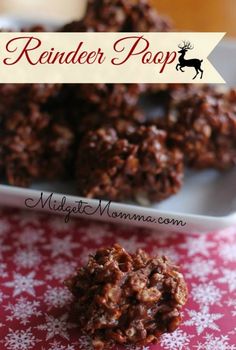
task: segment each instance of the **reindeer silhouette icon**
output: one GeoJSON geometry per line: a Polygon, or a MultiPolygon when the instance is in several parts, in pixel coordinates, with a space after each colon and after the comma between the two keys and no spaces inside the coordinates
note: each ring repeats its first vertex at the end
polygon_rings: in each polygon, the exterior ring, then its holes
{"type": "Polygon", "coordinates": [[[194,80],[198,75],[201,71],[201,75],[200,79],[202,79],[204,71],[202,70],[201,65],[203,61],[204,60],[194,59],[185,59],[185,56],[188,50],[191,50],[195,47],[188,41],[183,41],[183,45],[178,45],[178,46],[181,50],[177,52],[181,54],[179,58],[179,62],[176,67],[176,70],[179,71],[179,67],[181,72],[184,72],[183,67],[191,67],[195,68],[196,72],[196,74],[193,79],[194,80]]]}

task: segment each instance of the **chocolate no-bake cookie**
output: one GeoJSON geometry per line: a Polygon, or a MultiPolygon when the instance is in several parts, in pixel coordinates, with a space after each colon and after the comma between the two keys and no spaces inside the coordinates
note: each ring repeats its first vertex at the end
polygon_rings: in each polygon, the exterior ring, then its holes
{"type": "Polygon", "coordinates": [[[85,16],[82,20],[73,22],[65,25],[59,30],[66,32],[82,32],[86,31],[91,32],[93,31],[98,32],[161,32],[170,30],[171,26],[170,21],[167,17],[159,15],[155,8],[151,7],[149,0],[141,0],[137,1],[129,0],[89,0],[87,10],[85,16]]]}
{"type": "Polygon", "coordinates": [[[79,193],[90,198],[103,198],[113,200],[137,200],[141,202],[159,201],[164,199],[175,193],[180,189],[183,178],[183,157],[181,152],[175,147],[171,148],[167,147],[167,135],[165,131],[159,130],[154,126],[147,127],[142,126],[137,128],[132,132],[127,132],[126,135],[119,136],[115,129],[109,128],[102,128],[88,133],[81,142],[79,147],[76,166],[77,170],[77,181],[79,193]]]}
{"type": "Polygon", "coordinates": [[[110,114],[102,113],[94,111],[94,112],[83,114],[80,117],[78,121],[77,126],[78,135],[82,137],[82,136],[91,131],[101,128],[111,128],[115,129],[118,135],[124,135],[131,132],[135,131],[137,127],[143,125],[146,121],[146,117],[144,112],[141,108],[137,107],[133,107],[129,109],[129,113],[127,114],[120,112],[120,114],[111,116],[110,114]]]}
{"type": "Polygon", "coordinates": [[[81,117],[87,117],[91,120],[91,115],[97,115],[96,119],[100,118],[101,124],[102,125],[103,120],[108,121],[117,118],[124,118],[130,120],[139,120],[144,121],[143,115],[137,115],[138,107],[138,102],[141,94],[147,90],[143,84],[77,84],[79,85],[68,86],[65,92],[71,100],[75,109],[73,114],[74,116],[74,120],[79,124],[86,123],[86,119],[81,120],[81,117]],[[79,110],[75,107],[78,106],[79,110]]]}
{"type": "Polygon", "coordinates": [[[181,148],[185,156],[187,164],[191,167],[198,169],[213,168],[224,170],[236,165],[236,90],[231,90],[224,92],[220,92],[215,88],[203,87],[203,88],[179,100],[170,111],[166,122],[169,138],[172,144],[177,145],[181,148]]]}
{"type": "MultiPolygon", "coordinates": [[[[70,173],[67,166],[70,162],[73,140],[76,139],[77,145],[84,133],[102,127],[110,127],[116,129],[117,134],[130,133],[146,120],[144,115],[137,106],[140,96],[148,89],[148,85],[136,84],[75,84],[71,85],[41,84],[2,84],[0,88],[0,176],[5,178],[9,184],[25,186],[30,184],[34,180],[40,177],[44,179],[53,178],[54,174],[60,179],[64,173],[70,173]]],[[[77,31],[81,32],[96,31],[166,31],[169,27],[169,21],[158,14],[156,10],[152,8],[147,0],[136,2],[129,0],[101,0],[89,0],[86,15],[81,21],[66,25],[58,31],[77,31]]],[[[23,28],[22,31],[46,31],[43,26],[37,25],[30,28],[23,28]]]]}
{"type": "Polygon", "coordinates": [[[172,332],[181,324],[181,310],[187,300],[187,288],[183,277],[178,268],[165,257],[151,257],[140,249],[134,254],[128,254],[119,244],[109,248],[103,248],[97,251],[95,255],[91,256],[86,266],[78,269],[77,274],[65,282],[75,297],[75,316],[82,331],[90,335],[95,350],[112,349],[112,344],[133,345],[145,345],[157,342],[163,333],[172,332]]]}
{"type": "Polygon", "coordinates": [[[1,117],[9,116],[9,114],[18,110],[24,110],[28,105],[33,104],[41,105],[45,104],[57,96],[61,88],[61,84],[0,84],[0,113],[1,117]]]}
{"type": "Polygon", "coordinates": [[[0,166],[1,177],[4,177],[10,185],[23,186],[29,186],[33,180],[44,179],[60,179],[66,176],[71,168],[71,164],[73,153],[74,135],[70,126],[66,121],[42,111],[37,103],[36,104],[22,105],[21,109],[10,112],[6,117],[2,119],[0,135],[0,153],[1,157],[0,166]]]}

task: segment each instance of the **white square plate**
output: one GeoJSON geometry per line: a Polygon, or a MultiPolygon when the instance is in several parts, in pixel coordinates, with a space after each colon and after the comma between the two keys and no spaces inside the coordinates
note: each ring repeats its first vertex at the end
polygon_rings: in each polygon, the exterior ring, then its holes
{"type": "MultiPolygon", "coordinates": [[[[207,232],[226,228],[232,225],[236,225],[236,169],[223,173],[211,170],[198,172],[186,171],[184,185],[181,191],[176,195],[158,204],[146,207],[121,203],[109,203],[105,201],[91,200],[73,196],[76,193],[74,184],[58,183],[38,183],[33,185],[32,188],[22,189],[5,185],[0,185],[0,204],[5,205],[24,208],[29,207],[33,210],[41,210],[64,215],[65,219],[68,219],[68,212],[74,208],[75,213],[72,212],[71,215],[107,221],[116,222],[144,227],[156,228],[160,230],[176,231],[189,233],[198,232],[207,232]],[[39,200],[42,194],[42,201],[39,200]]],[[[230,86],[236,85],[236,68],[235,64],[236,50],[236,41],[230,41],[228,40],[221,43],[211,56],[210,59],[230,86]]],[[[0,26],[5,27],[17,27],[19,23],[15,19],[3,18],[0,21],[0,26]]],[[[20,25],[27,23],[21,21],[20,25]]]]}

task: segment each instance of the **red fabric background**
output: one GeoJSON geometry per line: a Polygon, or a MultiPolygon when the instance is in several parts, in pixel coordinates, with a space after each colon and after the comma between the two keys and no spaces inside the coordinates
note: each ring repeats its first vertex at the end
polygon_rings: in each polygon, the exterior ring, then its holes
{"type": "MultiPolygon", "coordinates": [[[[1,209],[0,214],[0,350],[91,350],[89,339],[85,337],[80,337],[78,329],[68,318],[69,307],[71,300],[71,295],[63,285],[63,281],[68,275],[72,274],[77,265],[85,262],[88,255],[99,247],[109,245],[118,242],[131,252],[140,247],[154,254],[165,254],[171,257],[181,268],[186,277],[190,293],[189,300],[183,314],[184,319],[180,328],[174,333],[163,336],[159,344],[151,347],[151,349],[178,350],[236,350],[236,228],[232,228],[216,233],[188,235],[153,231],[81,220],[73,220],[66,224],[61,217],[50,216],[22,211],[1,209]]],[[[147,350],[147,347],[141,348],[128,347],[129,350],[147,350]]]]}

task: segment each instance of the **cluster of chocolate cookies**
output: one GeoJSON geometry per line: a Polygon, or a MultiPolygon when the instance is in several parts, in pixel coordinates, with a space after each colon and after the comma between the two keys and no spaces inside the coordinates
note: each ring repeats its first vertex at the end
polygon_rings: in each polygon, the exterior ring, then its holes
{"type": "Polygon", "coordinates": [[[140,249],[134,254],[130,254],[117,244],[112,247],[99,249],[94,255],[90,257],[87,264],[78,270],[75,276],[66,281],[66,284],[75,297],[74,316],[82,331],[91,336],[93,348],[97,350],[112,349],[114,344],[126,345],[126,344],[143,346],[157,342],[163,333],[172,332],[178,327],[181,321],[181,311],[187,300],[188,293],[186,284],[183,277],[178,268],[165,257],[152,257],[140,249]]]}
{"type": "MultiPolygon", "coordinates": [[[[41,179],[53,179],[76,178],[78,194],[87,197],[96,197],[115,200],[136,200],[143,203],[165,199],[179,190],[183,182],[184,165],[199,169],[213,168],[220,169],[228,169],[236,164],[236,90],[218,92],[216,88],[205,86],[173,85],[111,84],[48,85],[44,84],[26,85],[22,84],[16,85],[0,85],[0,178],[11,185],[28,186],[34,181],[41,179]],[[150,119],[146,112],[140,107],[140,101],[144,96],[146,100],[151,99],[154,104],[162,110],[162,114],[150,119]]],[[[89,0],[85,19],[62,26],[58,31],[166,31],[171,28],[169,20],[157,13],[149,4],[147,0],[134,1],[130,0],[89,0]]],[[[37,26],[29,30],[44,31],[43,27],[37,26]]]]}

